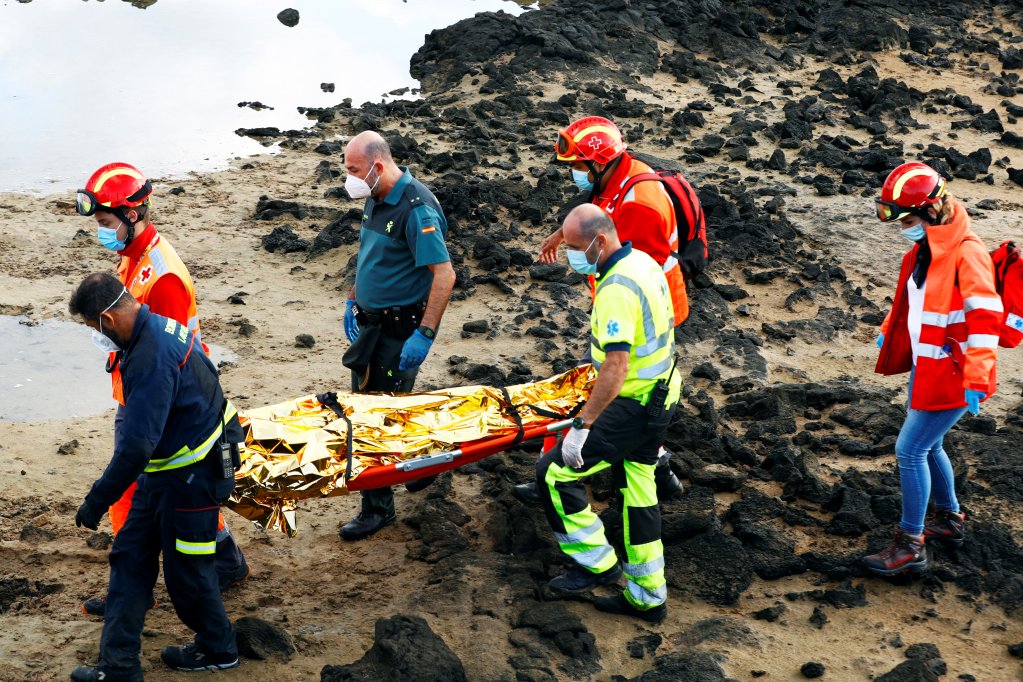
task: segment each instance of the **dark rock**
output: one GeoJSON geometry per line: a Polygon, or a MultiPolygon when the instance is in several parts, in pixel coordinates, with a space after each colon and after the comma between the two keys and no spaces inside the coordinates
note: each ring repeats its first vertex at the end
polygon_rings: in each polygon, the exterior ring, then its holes
{"type": "Polygon", "coordinates": [[[559,263],[547,264],[538,263],[529,268],[529,273],[531,278],[536,280],[552,282],[561,282],[567,273],[567,269],[565,265],[559,263]]]}
{"type": "Polygon", "coordinates": [[[758,611],[753,614],[754,618],[758,620],[765,620],[769,622],[775,622],[786,612],[787,608],[784,604],[779,603],[774,606],[765,608],[758,611]]]}
{"type": "Polygon", "coordinates": [[[704,378],[713,381],[717,381],[720,377],[720,371],[712,362],[704,362],[695,366],[691,372],[691,375],[698,378],[704,378]]]}
{"type": "Polygon", "coordinates": [[[295,27],[299,22],[300,16],[298,10],[288,8],[277,14],[277,19],[284,25],[288,27],[295,27]]]}
{"type": "Polygon", "coordinates": [[[716,530],[710,530],[678,544],[665,547],[665,573],[668,584],[688,596],[696,596],[714,605],[729,606],[737,603],[739,595],[749,587],[753,574],[747,554],[741,543],[735,538],[716,530]]]}
{"type": "Polygon", "coordinates": [[[276,625],[254,617],[241,617],[234,624],[236,631],[239,654],[246,658],[256,660],[266,660],[273,657],[289,660],[296,650],[292,636],[285,630],[276,625]]]}
{"type": "Polygon", "coordinates": [[[321,83],[320,85],[321,91],[326,93],[330,93],[335,91],[335,83],[321,83]]]}
{"type": "Polygon", "coordinates": [[[321,671],[320,682],[378,682],[385,679],[394,682],[466,682],[466,676],[461,662],[440,637],[436,635],[422,618],[405,615],[397,615],[380,619],[376,623],[374,644],[358,662],[341,666],[327,665],[321,671]]]}
{"type": "Polygon", "coordinates": [[[1019,658],[1023,658],[1023,642],[1008,645],[1008,653],[1012,656],[1019,658]]]}
{"type": "Polygon", "coordinates": [[[819,629],[823,629],[824,626],[829,620],[826,614],[819,606],[815,606],[811,615],[808,621],[819,629]]]}
{"type": "Polygon", "coordinates": [[[105,531],[93,532],[86,541],[87,546],[95,550],[104,551],[110,548],[112,544],[112,536],[105,531]]]}
{"type": "Polygon", "coordinates": [[[813,679],[822,677],[825,671],[825,667],[823,664],[816,662],[807,662],[801,666],[800,671],[803,676],[808,679],[813,679]]]}
{"type": "Polygon", "coordinates": [[[80,444],[77,439],[73,439],[60,445],[57,450],[57,454],[62,455],[72,455],[76,451],[80,444]]]}
{"type": "Polygon", "coordinates": [[[290,253],[294,252],[305,251],[310,248],[310,241],[299,237],[289,225],[275,227],[270,234],[264,235],[261,239],[262,246],[269,252],[273,252],[290,253]]]}
{"type": "Polygon", "coordinates": [[[435,563],[468,548],[469,542],[462,528],[469,522],[470,517],[458,503],[445,497],[445,491],[450,491],[451,474],[441,475],[431,486],[429,494],[417,504],[413,512],[407,516],[407,523],[417,530],[421,543],[410,543],[409,554],[411,558],[431,563],[435,563]]]}
{"type": "Polygon", "coordinates": [[[940,651],[936,645],[928,643],[918,643],[909,646],[904,653],[907,659],[917,659],[925,661],[941,657],[940,651]]]}
{"type": "Polygon", "coordinates": [[[647,655],[654,655],[657,649],[663,643],[663,637],[658,633],[649,633],[635,637],[627,643],[627,648],[631,658],[643,658],[647,655]]]}
{"type": "Polygon", "coordinates": [[[477,320],[473,320],[465,322],[462,327],[463,331],[473,333],[486,333],[490,328],[488,320],[484,319],[477,320]]]}
{"type": "Polygon", "coordinates": [[[49,584],[38,581],[31,582],[25,578],[0,578],[0,614],[8,611],[15,603],[20,602],[24,599],[38,599],[50,594],[64,590],[64,586],[60,584],[49,584]]]}
{"type": "Polygon", "coordinates": [[[747,478],[746,474],[721,464],[711,464],[691,471],[689,477],[694,484],[706,487],[718,492],[733,492],[739,489],[747,478]]]}
{"type": "Polygon", "coordinates": [[[875,682],[937,682],[939,679],[927,666],[925,662],[920,660],[909,660],[901,663],[889,672],[874,678],[875,682]]]}
{"type": "Polygon", "coordinates": [[[362,215],[362,209],[350,209],[346,213],[327,224],[316,236],[312,242],[307,259],[313,259],[326,252],[347,244],[353,244],[358,241],[362,215]]]}
{"type": "Polygon", "coordinates": [[[688,649],[681,652],[677,652],[658,657],[654,660],[654,669],[646,672],[636,678],[631,678],[628,682],[678,682],[683,680],[687,682],[727,682],[728,679],[719,664],[722,659],[720,655],[693,649],[688,649]]]}
{"type": "Polygon", "coordinates": [[[541,638],[553,644],[563,654],[571,659],[571,668],[578,674],[587,669],[591,674],[599,668],[597,662],[601,657],[594,637],[587,629],[579,618],[559,602],[540,602],[526,607],[520,614],[515,624],[517,628],[533,628],[539,631],[541,638]]]}
{"type": "Polygon", "coordinates": [[[300,348],[312,348],[315,344],[315,339],[311,334],[302,333],[295,336],[295,347],[300,348]]]}

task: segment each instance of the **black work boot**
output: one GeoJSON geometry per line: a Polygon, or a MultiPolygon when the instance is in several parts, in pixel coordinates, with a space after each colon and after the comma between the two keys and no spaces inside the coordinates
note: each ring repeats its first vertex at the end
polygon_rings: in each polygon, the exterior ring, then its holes
{"type": "Polygon", "coordinates": [[[965,532],[965,514],[960,512],[953,512],[949,510],[937,509],[926,517],[923,535],[927,541],[938,540],[957,548],[963,544],[965,532]]]}
{"type": "Polygon", "coordinates": [[[879,553],[863,557],[863,563],[867,569],[882,576],[893,576],[907,571],[912,572],[918,572],[928,568],[928,560],[923,536],[913,536],[898,527],[891,545],[879,553]]]}
{"type": "Polygon", "coordinates": [[[340,529],[339,534],[342,539],[349,541],[359,540],[368,537],[388,525],[396,521],[396,516],[393,511],[385,514],[374,512],[368,512],[362,511],[351,521],[343,525],[340,529]]]}
{"type": "Polygon", "coordinates": [[[669,500],[681,494],[683,490],[683,485],[671,469],[669,463],[672,453],[662,446],[660,450],[654,472],[657,491],[658,500],[669,500]]]}
{"type": "Polygon", "coordinates": [[[513,493],[517,499],[524,503],[532,505],[537,505],[541,503],[541,499],[538,490],[537,482],[533,481],[531,482],[515,485],[513,489],[513,493]]]}
{"type": "Polygon", "coordinates": [[[163,662],[170,667],[175,669],[189,672],[223,670],[239,666],[239,659],[237,654],[226,654],[214,655],[203,652],[198,646],[197,642],[193,641],[183,646],[165,646],[160,655],[163,662]]]}
{"type": "Polygon", "coordinates": [[[143,682],[144,678],[141,670],[136,671],[131,673],[109,670],[99,665],[92,665],[88,666],[81,666],[72,671],[70,678],[73,682],[143,682]]]}
{"type": "Polygon", "coordinates": [[[609,613],[632,616],[654,624],[663,622],[667,614],[667,604],[661,604],[652,608],[644,610],[636,607],[620,594],[611,596],[597,597],[592,601],[598,610],[609,613]]]}
{"type": "Polygon", "coordinates": [[[550,580],[547,586],[555,594],[565,595],[576,594],[587,591],[599,586],[617,583],[622,575],[622,567],[619,561],[615,566],[601,573],[594,573],[574,563],[567,572],[550,580]]]}

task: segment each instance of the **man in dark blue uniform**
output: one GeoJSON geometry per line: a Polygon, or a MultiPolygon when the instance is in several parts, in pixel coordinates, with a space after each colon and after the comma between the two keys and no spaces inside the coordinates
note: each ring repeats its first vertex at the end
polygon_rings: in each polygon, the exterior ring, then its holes
{"type": "MultiPolygon", "coordinates": [[[[345,149],[346,189],[353,199],[366,198],[362,221],[356,278],[345,304],[344,329],[351,346],[342,361],[352,372],[353,392],[411,392],[419,367],[429,352],[456,279],[445,243],[447,224],[442,209],[431,191],[411,175],[407,168],[396,166],[386,141],[377,132],[365,131],[351,139],[345,149]]],[[[357,540],[371,535],[396,519],[392,491],[388,488],[364,491],[359,516],[341,527],[340,536],[346,540],[357,540]]],[[[411,492],[426,486],[432,479],[405,484],[411,492]]]]}
{"type": "Polygon", "coordinates": [[[236,445],[243,437],[234,408],[225,398],[215,369],[185,325],[151,312],[147,305],[140,305],[114,276],[98,273],[87,276],[72,295],[68,309],[93,329],[93,342],[104,351],[116,352],[123,380],[125,402],[123,428],[110,463],[86,496],[75,517],[76,524],[95,530],[107,509],[134,481],[138,484],[126,522],[115,538],[109,559],[111,568],[98,665],[77,668],[70,677],[75,681],[143,680],[140,653],[144,619],[163,553],[165,584],[179,618],[197,634],[194,641],[184,646],[166,646],[161,653],[162,660],[172,668],[189,671],[225,669],[238,666],[235,633],[222,605],[214,562],[219,508],[233,488],[236,445]]]}

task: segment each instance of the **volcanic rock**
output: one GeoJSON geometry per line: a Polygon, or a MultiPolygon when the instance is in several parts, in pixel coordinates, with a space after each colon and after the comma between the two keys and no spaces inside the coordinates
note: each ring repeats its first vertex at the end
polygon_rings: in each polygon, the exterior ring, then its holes
{"type": "Polygon", "coordinates": [[[381,618],[376,623],[374,644],[358,662],[342,666],[328,665],[321,670],[320,682],[378,682],[385,679],[394,682],[466,682],[466,676],[461,662],[440,637],[433,633],[426,621],[416,616],[396,615],[388,618],[381,618]]]}
{"type": "Polygon", "coordinates": [[[292,636],[285,630],[274,624],[252,617],[241,617],[234,624],[236,630],[239,653],[243,657],[256,660],[265,660],[272,657],[288,660],[296,651],[292,636]]]}
{"type": "Polygon", "coordinates": [[[300,16],[298,10],[290,8],[284,10],[277,14],[277,19],[284,25],[288,27],[295,27],[299,22],[300,16]]]}

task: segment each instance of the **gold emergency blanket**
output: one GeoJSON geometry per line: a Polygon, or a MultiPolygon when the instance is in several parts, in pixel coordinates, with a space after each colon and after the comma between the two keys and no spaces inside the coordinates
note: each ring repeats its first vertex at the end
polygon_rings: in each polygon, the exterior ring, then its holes
{"type": "MultiPolygon", "coordinates": [[[[346,422],[313,395],[241,413],[241,422],[246,434],[241,454],[242,464],[236,475],[236,488],[227,505],[239,514],[267,530],[273,528],[293,536],[296,532],[296,501],[348,493],[344,478],[348,463],[346,422]]],[[[443,452],[519,432],[502,390],[479,385],[419,393],[401,394],[337,393],[337,402],[352,424],[353,451],[351,481],[367,470],[424,455],[443,452]]],[[[588,364],[548,379],[505,388],[515,406],[531,405],[563,417],[588,396],[597,372],[588,364]]],[[[523,427],[538,427],[560,421],[520,406],[518,411],[523,427]]]]}

